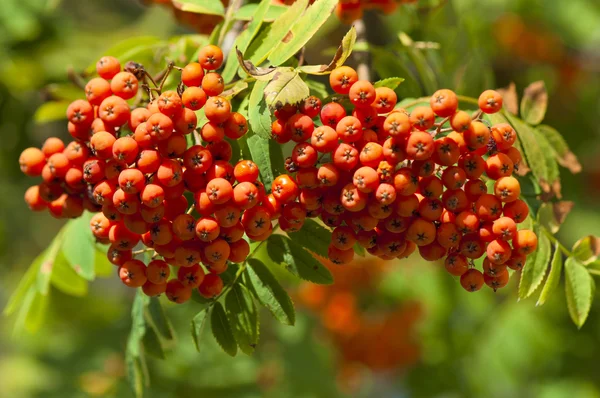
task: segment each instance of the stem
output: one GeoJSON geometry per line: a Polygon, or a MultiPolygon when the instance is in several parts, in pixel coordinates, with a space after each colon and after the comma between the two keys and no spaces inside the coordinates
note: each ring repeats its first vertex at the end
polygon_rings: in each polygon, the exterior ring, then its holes
{"type": "Polygon", "coordinates": [[[142,249],[134,251],[132,251],[132,255],[134,256],[142,254],[147,252],[154,251],[154,249],[150,248],[145,248],[147,249],[142,249]]]}
{"type": "MultiPolygon", "coordinates": [[[[370,71],[368,59],[369,57],[369,52],[354,52],[354,56],[358,63],[357,70],[358,76],[360,80],[370,80],[370,71]]],[[[366,26],[363,19],[358,19],[354,24],[356,31],[356,42],[366,42],[366,26]]]]}
{"type": "Polygon", "coordinates": [[[84,81],[81,76],[77,74],[73,68],[73,67],[69,66],[67,71],[67,75],[70,81],[76,85],[76,86],[82,90],[85,90],[86,83],[84,81]]]}
{"type": "Polygon", "coordinates": [[[567,249],[555,236],[550,233],[546,228],[542,227],[543,231],[551,242],[558,246],[558,247],[563,253],[565,255],[568,257],[572,257],[572,252],[567,249]]]}

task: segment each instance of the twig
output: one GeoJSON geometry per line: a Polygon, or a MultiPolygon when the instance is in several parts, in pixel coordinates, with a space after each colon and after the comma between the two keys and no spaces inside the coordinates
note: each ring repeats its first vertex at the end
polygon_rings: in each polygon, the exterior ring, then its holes
{"type": "MultiPolygon", "coordinates": [[[[369,56],[368,52],[355,51],[353,54],[357,62],[357,70],[358,76],[360,80],[370,80],[370,69],[368,60],[369,56]]],[[[362,19],[358,19],[354,24],[356,31],[356,42],[358,43],[367,41],[366,32],[366,27],[365,23],[362,19]]]]}
{"type": "Polygon", "coordinates": [[[84,90],[86,85],[84,81],[81,77],[81,76],[77,74],[72,66],[69,66],[67,70],[67,75],[70,81],[76,85],[76,86],[82,90],[84,90]]]}

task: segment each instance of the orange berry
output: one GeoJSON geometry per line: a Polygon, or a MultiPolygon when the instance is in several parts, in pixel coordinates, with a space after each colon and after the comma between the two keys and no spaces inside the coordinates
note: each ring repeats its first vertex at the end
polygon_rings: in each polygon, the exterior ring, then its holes
{"type": "Polygon", "coordinates": [[[490,114],[498,112],[502,108],[503,102],[502,96],[497,92],[493,90],[485,90],[480,96],[478,100],[478,104],[480,109],[485,113],[490,114]]]}
{"type": "Polygon", "coordinates": [[[369,81],[363,80],[357,80],[350,88],[348,94],[350,100],[355,107],[367,107],[372,105],[375,100],[376,96],[376,92],[374,87],[369,81]]]}
{"type": "Polygon", "coordinates": [[[145,264],[139,260],[132,259],[124,263],[119,269],[119,275],[124,284],[130,287],[141,287],[147,281],[145,264]]]}
{"type": "Polygon", "coordinates": [[[512,241],[514,250],[519,254],[530,255],[537,247],[538,239],[536,234],[530,230],[519,230],[516,234],[512,241]]]}
{"type": "Polygon", "coordinates": [[[484,279],[483,274],[479,271],[473,268],[468,270],[463,274],[460,279],[461,286],[466,290],[470,292],[474,292],[480,290],[484,283],[484,279]]]}
{"type": "Polygon", "coordinates": [[[198,62],[204,69],[209,70],[214,70],[219,69],[223,62],[223,53],[221,49],[217,46],[213,45],[207,45],[201,49],[198,55],[198,62]]]}
{"type": "Polygon", "coordinates": [[[105,79],[109,80],[113,78],[116,74],[120,72],[121,68],[119,61],[115,57],[109,56],[104,56],[97,62],[96,66],[96,70],[99,76],[105,79]]]}
{"type": "Polygon", "coordinates": [[[456,111],[458,107],[458,100],[456,95],[453,91],[446,89],[441,89],[434,93],[430,100],[430,105],[434,113],[438,116],[444,118],[453,115],[456,111]]]}

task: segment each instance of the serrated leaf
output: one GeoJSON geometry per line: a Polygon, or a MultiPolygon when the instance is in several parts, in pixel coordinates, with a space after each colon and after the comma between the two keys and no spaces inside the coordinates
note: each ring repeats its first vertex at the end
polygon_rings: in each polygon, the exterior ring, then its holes
{"type": "Polygon", "coordinates": [[[213,335],[219,345],[228,355],[233,356],[237,355],[237,344],[223,306],[220,302],[216,302],[213,306],[211,317],[211,327],[213,335]]]}
{"type": "Polygon", "coordinates": [[[277,71],[273,76],[272,80],[268,83],[264,90],[264,94],[266,103],[271,109],[278,109],[288,104],[296,104],[307,98],[310,94],[308,87],[297,71],[277,71]]]}
{"type": "Polygon", "coordinates": [[[373,84],[375,88],[382,87],[386,87],[391,89],[394,90],[405,80],[404,78],[396,77],[390,77],[378,81],[373,84]]]}
{"type": "Polygon", "coordinates": [[[585,266],[573,257],[568,257],[564,265],[565,271],[565,287],[569,312],[572,319],[579,329],[581,328],[587,319],[592,304],[595,291],[595,283],[585,266]]]}
{"type": "Polygon", "coordinates": [[[526,264],[522,271],[518,291],[519,299],[524,299],[532,295],[540,285],[543,280],[550,262],[551,249],[550,242],[548,238],[540,228],[536,228],[535,231],[538,236],[538,246],[535,252],[528,256],[526,264]]]}
{"type": "Polygon", "coordinates": [[[202,14],[206,14],[224,16],[225,10],[221,0],[171,0],[174,7],[182,11],[187,12],[202,14]]]}
{"type": "Polygon", "coordinates": [[[554,254],[551,262],[550,269],[549,273],[539,298],[536,304],[538,306],[543,305],[546,301],[550,294],[554,292],[559,284],[562,270],[563,266],[563,261],[562,254],[558,242],[554,247],[554,254]]]}
{"type": "Polygon", "coordinates": [[[261,180],[265,186],[266,191],[270,193],[272,181],[283,172],[283,165],[284,161],[281,147],[275,140],[265,139],[257,135],[252,135],[246,140],[249,151],[253,160],[258,165],[261,180]]]}
{"type": "Polygon", "coordinates": [[[519,119],[507,113],[504,114],[517,133],[520,142],[523,148],[524,152],[523,154],[527,161],[528,166],[539,184],[545,192],[549,192],[550,189],[548,173],[548,169],[544,154],[541,148],[538,144],[537,138],[531,127],[519,119]]]}
{"type": "Polygon", "coordinates": [[[271,0],[262,0],[258,5],[247,27],[236,39],[233,46],[236,50],[236,52],[230,52],[224,69],[222,73],[222,77],[226,83],[232,80],[235,76],[239,66],[238,61],[240,54],[245,53],[250,43],[258,32],[262,24],[263,20],[271,5],[271,0]]]}
{"type": "Polygon", "coordinates": [[[551,146],[545,137],[536,129],[532,129],[540,149],[543,154],[548,174],[547,175],[548,193],[541,199],[548,200],[555,196],[560,199],[562,195],[561,191],[560,174],[557,161],[553,153],[551,146]]]}
{"type": "Polygon", "coordinates": [[[210,312],[210,307],[207,307],[202,310],[196,314],[196,316],[192,319],[191,326],[191,332],[194,343],[197,351],[201,353],[200,345],[204,328],[207,322],[208,317],[210,312]]]}
{"type": "Polygon", "coordinates": [[[534,125],[541,123],[544,118],[547,109],[548,101],[548,96],[544,81],[538,81],[533,83],[532,83],[525,89],[520,108],[522,118],[529,124],[534,125]]]}
{"type": "Polygon", "coordinates": [[[581,172],[582,167],[577,158],[570,149],[568,145],[560,133],[555,129],[546,125],[538,125],[537,130],[544,136],[545,136],[551,147],[560,165],[568,169],[574,174],[581,172]]]}
{"type": "Polygon", "coordinates": [[[308,0],[297,0],[278,18],[268,27],[260,33],[248,48],[249,60],[258,65],[265,61],[275,48],[286,36],[290,28],[301,16],[308,4],[308,0]]]}
{"type": "Polygon", "coordinates": [[[95,245],[93,239],[93,235],[89,227],[90,213],[86,212],[82,217],[69,221],[65,227],[61,250],[67,260],[78,275],[88,280],[94,280],[95,276],[95,245]]]}
{"type": "Polygon", "coordinates": [[[586,265],[597,260],[600,253],[600,238],[590,235],[580,239],[573,245],[572,250],[573,256],[580,262],[586,265]]]}
{"type": "Polygon", "coordinates": [[[346,60],[352,52],[352,50],[356,41],[356,29],[353,27],[347,32],[329,64],[317,65],[308,65],[299,67],[298,70],[303,73],[314,75],[323,75],[328,74],[335,69],[343,65],[346,60]]]}
{"type": "Polygon", "coordinates": [[[295,325],[295,311],[293,303],[291,299],[285,290],[265,265],[260,261],[256,259],[249,259],[247,263],[251,266],[246,269],[251,284],[249,287],[261,304],[268,308],[275,319],[284,324],[291,325],[295,325]]]}
{"type": "MultiPolygon", "coordinates": [[[[38,292],[43,295],[47,295],[49,291],[50,282],[53,271],[63,240],[64,233],[62,229],[49,245],[49,247],[34,260],[34,265],[38,271],[36,284],[38,292]]],[[[65,258],[61,256],[59,260],[65,262],[65,258]]]]}
{"type": "MultiPolygon", "coordinates": [[[[260,4],[246,4],[237,11],[234,16],[236,20],[250,21],[256,19],[256,11],[260,4]]],[[[279,18],[289,7],[283,5],[275,4],[271,4],[268,10],[264,16],[262,20],[265,22],[272,22],[279,18]]]]}
{"type": "Polygon", "coordinates": [[[259,332],[259,328],[257,308],[251,295],[247,288],[239,283],[236,283],[227,294],[225,298],[225,306],[227,315],[234,335],[241,350],[248,355],[253,353],[258,342],[259,332]]]}
{"type": "Polygon", "coordinates": [[[330,16],[339,0],[316,0],[289,28],[288,32],[285,35],[278,43],[270,53],[269,57],[270,63],[277,66],[282,64],[297,53],[307,43],[330,16]]]}
{"type": "Polygon", "coordinates": [[[169,340],[173,340],[175,337],[173,333],[173,329],[171,324],[162,306],[158,297],[151,297],[146,310],[146,314],[148,318],[148,323],[155,329],[157,333],[162,339],[169,340]]]}
{"type": "Polygon", "coordinates": [[[425,89],[426,93],[431,94],[437,90],[437,79],[433,69],[420,49],[414,47],[414,41],[405,33],[401,31],[398,35],[399,40],[411,61],[413,62],[425,89]]]}
{"type": "Polygon", "coordinates": [[[328,269],[316,259],[308,252],[288,238],[281,235],[272,235],[267,241],[267,251],[270,259],[276,263],[284,265],[286,270],[296,276],[308,281],[319,284],[333,284],[333,277],[328,269]]]}
{"type": "Polygon", "coordinates": [[[68,107],[70,103],[69,101],[53,101],[51,102],[47,102],[38,107],[34,115],[34,119],[35,123],[40,124],[52,122],[66,119],[66,112],[68,107]]]}
{"type": "Polygon", "coordinates": [[[288,233],[289,237],[294,241],[301,242],[305,249],[309,250],[324,257],[328,257],[328,249],[331,238],[331,231],[326,228],[315,221],[310,219],[306,219],[304,224],[300,231],[288,233]]]}
{"type": "Polygon", "coordinates": [[[63,253],[58,253],[56,260],[53,265],[50,282],[53,286],[64,293],[74,296],[82,297],[88,294],[88,282],[74,271],[64,257],[63,253]]]}
{"type": "Polygon", "coordinates": [[[252,132],[261,138],[266,139],[271,139],[271,113],[264,99],[263,91],[267,85],[267,82],[257,81],[254,86],[250,95],[248,109],[249,116],[248,119],[250,128],[252,132]]]}

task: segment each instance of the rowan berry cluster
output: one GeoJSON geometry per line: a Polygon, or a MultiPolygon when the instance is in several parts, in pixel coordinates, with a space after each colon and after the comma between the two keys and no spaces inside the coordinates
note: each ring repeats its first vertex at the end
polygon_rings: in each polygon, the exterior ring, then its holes
{"type": "Polygon", "coordinates": [[[487,125],[480,115],[498,112],[502,106],[502,98],[496,91],[486,90],[479,98],[480,111],[473,117],[467,112],[458,110],[458,97],[450,90],[439,90],[431,98],[429,106],[418,106],[410,112],[396,107],[397,97],[393,90],[385,87],[374,87],[369,81],[359,80],[355,69],[343,65],[330,74],[330,85],[334,91],[347,97],[353,109],[349,115],[340,102],[331,102],[323,106],[318,98],[310,97],[298,107],[285,107],[277,111],[272,126],[273,137],[279,142],[297,142],[285,164],[291,175],[279,176],[274,182],[271,204],[283,230],[294,230],[301,227],[305,216],[318,217],[333,229],[328,259],[338,264],[348,264],[354,257],[353,245],[360,244],[372,254],[385,259],[406,258],[418,248],[421,257],[432,262],[444,258],[448,272],[460,277],[461,286],[470,291],[479,290],[484,283],[495,289],[505,286],[509,278],[507,268],[522,269],[526,258],[537,247],[537,237],[531,230],[517,230],[517,223],[523,222],[528,214],[528,206],[520,198],[520,184],[511,174],[521,161],[521,154],[513,145],[517,135],[509,124],[487,125]],[[473,260],[484,256],[483,273],[475,268],[473,260]],[[490,194],[483,178],[496,181],[490,194]],[[285,203],[290,210],[278,212],[279,203],[285,203]],[[313,119],[320,117],[321,126],[316,127],[313,119]]]}
{"type": "Polygon", "coordinates": [[[139,65],[132,68],[138,71],[122,70],[119,60],[109,56],[99,59],[96,68],[98,76],[91,79],[85,87],[86,100],[75,100],[67,109],[68,129],[74,140],[65,146],[59,138],[49,138],[41,149],[31,148],[24,150],[19,159],[21,169],[27,176],[41,176],[43,181],[27,190],[25,200],[33,211],[48,210],[56,218],[80,217],[85,209],[95,213],[89,225],[98,242],[109,243],[108,259],[119,268],[120,279],[129,287],[140,287],[149,296],[165,293],[170,300],[179,303],[187,301],[196,287],[203,297],[214,297],[222,291],[223,283],[219,275],[227,269],[227,262],[244,262],[251,248],[244,235],[253,240],[265,240],[272,231],[271,216],[263,202],[266,197],[263,184],[258,179],[259,171],[256,164],[246,159],[232,166],[232,148],[228,141],[242,137],[248,130],[246,117],[231,110],[229,101],[221,95],[224,89],[223,79],[216,71],[224,62],[221,48],[211,45],[200,49],[198,60],[181,68],[180,92],[151,89],[145,83],[148,78],[139,65]],[[147,264],[135,258],[133,248],[140,243],[155,251],[154,259],[147,264]],[[208,121],[197,131],[196,111],[202,108],[208,121]],[[149,97],[147,106],[141,106],[141,87],[145,88],[149,97]],[[188,146],[189,134],[196,138],[196,144],[188,146]],[[176,278],[170,278],[171,265],[176,272],[176,278]],[[194,203],[190,206],[187,199],[193,197],[194,203]]]}

